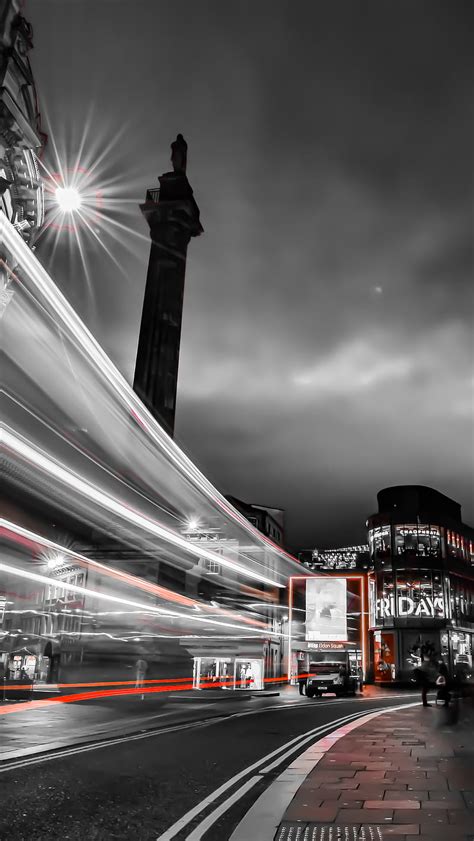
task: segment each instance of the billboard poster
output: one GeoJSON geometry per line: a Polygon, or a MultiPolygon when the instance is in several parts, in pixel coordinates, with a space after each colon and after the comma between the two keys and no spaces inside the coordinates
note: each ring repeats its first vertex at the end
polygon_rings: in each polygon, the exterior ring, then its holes
{"type": "Polygon", "coordinates": [[[347,582],[345,578],[329,578],[309,578],[306,582],[306,641],[324,640],[329,641],[347,641],[347,582]]]}

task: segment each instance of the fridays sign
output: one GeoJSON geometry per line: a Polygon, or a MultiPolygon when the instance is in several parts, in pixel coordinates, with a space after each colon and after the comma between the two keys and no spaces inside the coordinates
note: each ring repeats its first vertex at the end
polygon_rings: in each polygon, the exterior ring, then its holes
{"type": "Polygon", "coordinates": [[[444,600],[441,596],[433,598],[426,596],[415,602],[414,599],[408,596],[398,596],[397,603],[397,611],[394,596],[390,596],[376,599],[375,608],[375,612],[376,618],[381,618],[397,616],[400,617],[410,616],[432,618],[441,617],[445,617],[445,609],[444,600]]]}

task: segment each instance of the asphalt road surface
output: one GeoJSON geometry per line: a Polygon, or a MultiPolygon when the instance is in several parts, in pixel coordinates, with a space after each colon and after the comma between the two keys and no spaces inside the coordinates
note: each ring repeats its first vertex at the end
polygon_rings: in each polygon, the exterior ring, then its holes
{"type": "Polygon", "coordinates": [[[321,736],[341,725],[344,717],[417,700],[411,693],[399,696],[341,699],[330,696],[315,700],[290,696],[271,698],[257,709],[248,705],[241,712],[228,714],[223,709],[222,718],[136,736],[125,736],[92,749],[82,747],[72,748],[65,757],[58,753],[47,758],[26,760],[0,769],[0,841],[48,841],[54,839],[77,841],[110,841],[114,839],[132,839],[136,841],[155,841],[163,835],[165,841],[172,838],[182,841],[192,834],[192,841],[201,837],[206,841],[225,841],[266,785],[304,749],[298,747],[304,734],[321,727],[321,736]],[[203,819],[252,776],[251,766],[263,759],[261,768],[281,755],[282,762],[243,797],[239,799],[201,835],[200,825],[203,819]],[[207,806],[201,802],[238,774],[242,775],[207,806]],[[169,831],[172,826],[195,807],[198,814],[169,831]]]}

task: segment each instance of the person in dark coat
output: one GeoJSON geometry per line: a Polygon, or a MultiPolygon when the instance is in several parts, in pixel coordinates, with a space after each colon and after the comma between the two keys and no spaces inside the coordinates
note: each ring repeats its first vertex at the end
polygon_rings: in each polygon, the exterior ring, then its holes
{"type": "Polygon", "coordinates": [[[301,695],[305,695],[306,693],[307,680],[307,676],[301,674],[301,675],[298,676],[299,694],[301,695]]]}
{"type": "Polygon", "coordinates": [[[430,660],[423,658],[420,666],[415,671],[415,679],[421,690],[422,703],[425,708],[432,705],[428,703],[427,694],[431,682],[430,677],[431,669],[430,660]]]}

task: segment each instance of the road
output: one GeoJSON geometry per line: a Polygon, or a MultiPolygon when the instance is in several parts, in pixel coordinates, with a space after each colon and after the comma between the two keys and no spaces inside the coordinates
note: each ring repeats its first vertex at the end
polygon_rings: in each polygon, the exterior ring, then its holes
{"type": "Polygon", "coordinates": [[[200,829],[194,831],[192,841],[201,837],[208,841],[224,841],[263,789],[296,755],[304,734],[321,727],[320,736],[338,727],[347,716],[418,700],[409,694],[338,700],[330,696],[315,701],[290,695],[268,699],[257,707],[247,706],[242,712],[228,714],[223,710],[221,718],[159,730],[139,736],[125,736],[93,749],[82,747],[72,748],[65,757],[59,754],[27,760],[0,769],[1,804],[0,821],[0,839],[12,841],[48,841],[54,839],[77,841],[111,841],[118,839],[154,841],[164,834],[163,841],[187,839],[203,818],[252,776],[252,765],[260,762],[261,768],[277,760],[279,748],[282,763],[259,780],[243,798],[239,798],[202,836],[200,829]],[[177,832],[167,830],[195,807],[198,814],[177,832]],[[232,784],[201,813],[202,802],[229,780],[232,784]]]}

